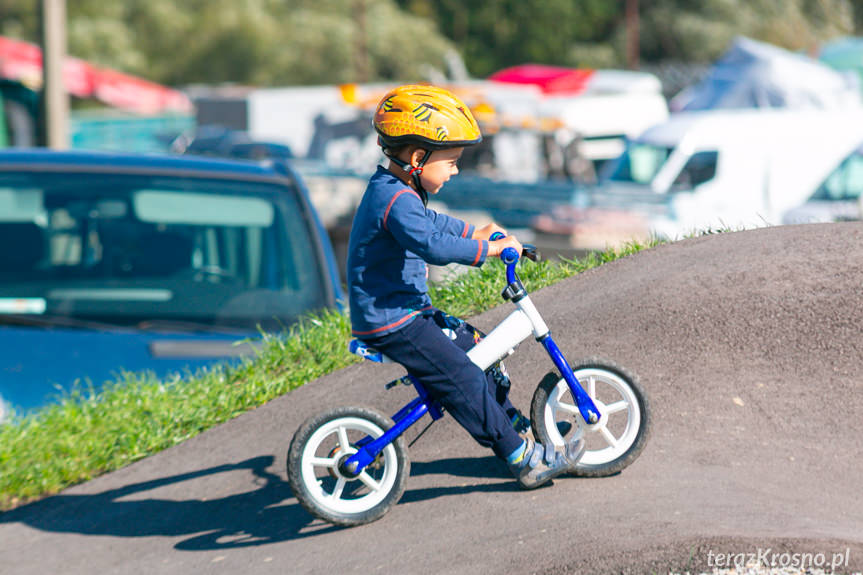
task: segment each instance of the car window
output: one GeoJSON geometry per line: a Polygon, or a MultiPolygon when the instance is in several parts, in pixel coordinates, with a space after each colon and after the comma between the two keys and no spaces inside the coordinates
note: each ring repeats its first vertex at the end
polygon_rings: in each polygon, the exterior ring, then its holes
{"type": "Polygon", "coordinates": [[[0,300],[0,313],[35,313],[95,319],[105,322],[126,325],[149,321],[167,320],[247,327],[292,323],[298,315],[327,305],[322,269],[311,224],[295,189],[269,183],[159,176],[48,174],[0,174],[0,300]]]}
{"type": "Polygon", "coordinates": [[[630,182],[640,184],[648,184],[657,174],[671,153],[673,149],[644,143],[635,142],[629,145],[621,156],[609,163],[609,167],[604,170],[603,178],[623,182],[630,182]]]}
{"type": "Polygon", "coordinates": [[[691,190],[700,185],[713,179],[716,174],[718,155],[717,151],[702,151],[692,155],[684,166],[672,185],[672,189],[676,191],[682,191],[691,190]]]}
{"type": "Polygon", "coordinates": [[[842,201],[857,200],[863,193],[863,150],[858,150],[843,161],[837,169],[832,172],[811,198],[814,200],[827,201],[842,201]]]}

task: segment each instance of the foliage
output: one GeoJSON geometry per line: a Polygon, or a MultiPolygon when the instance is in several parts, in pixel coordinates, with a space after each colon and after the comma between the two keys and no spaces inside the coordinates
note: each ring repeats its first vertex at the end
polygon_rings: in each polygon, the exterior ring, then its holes
{"type": "Polygon", "coordinates": [[[400,0],[400,4],[412,12],[435,19],[443,33],[455,42],[473,74],[483,77],[503,67],[530,61],[551,64],[568,64],[570,49],[574,42],[601,42],[608,39],[614,31],[621,12],[619,2],[609,2],[605,0],[583,0],[579,2],[568,0],[550,0],[526,2],[522,0],[400,0]]]}
{"type": "MultiPolygon", "coordinates": [[[[171,85],[229,82],[265,86],[385,80],[421,80],[428,77],[428,68],[442,69],[447,52],[457,47],[472,74],[481,78],[503,67],[527,62],[588,67],[622,67],[625,63],[625,0],[280,0],[184,0],[126,0],[119,2],[67,0],[69,52],[75,56],[171,85]]],[[[644,0],[640,1],[640,52],[642,63],[670,60],[705,63],[718,58],[735,35],[745,35],[795,50],[814,51],[821,41],[863,30],[863,3],[859,0],[644,0]]],[[[38,41],[38,2],[27,0],[0,0],[0,34],[38,41]]]]}
{"type": "MultiPolygon", "coordinates": [[[[228,82],[264,86],[384,80],[419,80],[424,66],[442,68],[444,56],[453,45],[437,31],[433,22],[403,12],[392,0],[248,0],[240,3],[233,0],[129,0],[107,3],[96,0],[67,1],[68,50],[71,55],[170,85],[228,82]]],[[[30,0],[0,0],[0,33],[36,42],[39,38],[37,3],[30,0]]]]}
{"type": "Polygon", "coordinates": [[[642,11],[641,50],[643,59],[655,61],[662,59],[704,62],[712,61],[724,51],[735,36],[742,35],[777,45],[793,51],[814,52],[821,41],[854,32],[851,3],[847,0],[823,0],[816,2],[805,0],[655,0],[650,10],[642,11]]]}
{"type": "MultiPolygon", "coordinates": [[[[504,67],[528,62],[589,67],[624,67],[625,27],[624,16],[625,0],[583,0],[578,2],[555,0],[528,2],[513,0],[482,1],[478,0],[399,0],[400,5],[415,13],[435,19],[443,33],[453,40],[473,73],[481,77],[504,67]]],[[[705,62],[713,61],[726,49],[735,35],[743,35],[769,42],[794,50],[813,51],[821,41],[854,32],[856,22],[863,22],[863,6],[850,0],[655,0],[648,2],[642,0],[640,4],[639,46],[642,62],[656,62],[667,60],[705,62]]]]}

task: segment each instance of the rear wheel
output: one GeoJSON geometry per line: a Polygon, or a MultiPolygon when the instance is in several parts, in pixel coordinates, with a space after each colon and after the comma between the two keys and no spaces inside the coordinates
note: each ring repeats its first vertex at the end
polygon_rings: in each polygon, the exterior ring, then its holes
{"type": "Polygon", "coordinates": [[[534,431],[540,441],[560,447],[578,437],[584,437],[587,449],[571,475],[590,477],[602,477],[618,473],[637,459],[648,441],[651,416],[647,398],[636,377],[623,368],[605,360],[591,359],[581,362],[572,368],[575,376],[600,410],[600,420],[594,425],[587,424],[581,416],[565,380],[555,373],[547,374],[536,389],[531,406],[531,418],[534,431]]]}
{"type": "Polygon", "coordinates": [[[393,424],[392,420],[370,409],[357,407],[335,409],[312,417],[302,424],[292,439],[287,458],[287,473],[290,486],[299,503],[314,516],[337,525],[350,526],[372,522],[383,516],[401,497],[405,489],[410,466],[403,438],[399,437],[384,448],[380,455],[356,477],[345,474],[339,466],[359,449],[358,444],[381,437],[393,424]]]}

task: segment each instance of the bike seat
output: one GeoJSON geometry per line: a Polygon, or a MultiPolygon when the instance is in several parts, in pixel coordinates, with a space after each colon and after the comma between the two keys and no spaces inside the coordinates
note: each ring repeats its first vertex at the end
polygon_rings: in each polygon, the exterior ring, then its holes
{"type": "Polygon", "coordinates": [[[350,341],[349,348],[350,352],[355,354],[368,360],[380,363],[393,363],[392,360],[379,351],[369,346],[360,340],[355,339],[350,341]]]}

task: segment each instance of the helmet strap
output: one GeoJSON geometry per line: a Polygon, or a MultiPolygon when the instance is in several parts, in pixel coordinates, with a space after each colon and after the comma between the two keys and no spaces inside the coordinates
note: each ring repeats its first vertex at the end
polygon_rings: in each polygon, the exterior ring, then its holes
{"type": "Polygon", "coordinates": [[[384,149],[384,154],[410,176],[416,190],[418,191],[424,206],[428,204],[428,194],[423,187],[421,181],[421,176],[423,169],[433,151],[421,148],[425,153],[416,166],[402,160],[389,153],[387,149],[384,149]]]}

